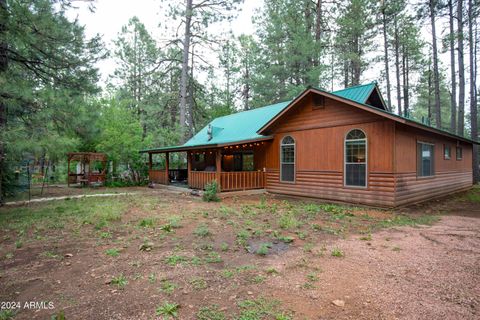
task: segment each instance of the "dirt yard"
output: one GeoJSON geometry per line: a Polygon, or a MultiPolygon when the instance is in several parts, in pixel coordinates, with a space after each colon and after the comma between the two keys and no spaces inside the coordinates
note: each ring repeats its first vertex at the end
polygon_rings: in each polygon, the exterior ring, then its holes
{"type": "Polygon", "coordinates": [[[480,319],[480,188],[455,196],[404,209],[386,210],[345,206],[260,195],[228,198],[218,203],[204,203],[200,198],[163,191],[146,191],[140,195],[66,200],[0,209],[0,319],[166,319],[170,318],[210,320],[303,319],[480,319]]]}

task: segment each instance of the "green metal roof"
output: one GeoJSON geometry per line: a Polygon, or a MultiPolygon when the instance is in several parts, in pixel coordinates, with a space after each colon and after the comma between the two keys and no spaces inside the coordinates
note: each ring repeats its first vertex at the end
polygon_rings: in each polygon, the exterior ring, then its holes
{"type": "Polygon", "coordinates": [[[376,82],[372,82],[372,83],[346,88],[341,90],[333,91],[331,93],[344,98],[352,100],[359,103],[365,104],[370,95],[375,88],[376,84],[376,82]]]}
{"type": "Polygon", "coordinates": [[[209,123],[212,127],[213,131],[213,136],[211,140],[208,140],[208,125],[203,128],[194,136],[184,144],[184,146],[224,144],[232,142],[259,139],[260,138],[265,138],[265,136],[257,134],[257,131],[266,123],[277,114],[283,110],[291,101],[287,101],[260,108],[240,112],[225,116],[220,117],[213,120],[209,123]]]}
{"type": "Polygon", "coordinates": [[[283,102],[255,109],[240,112],[216,118],[213,120],[183,145],[158,148],[146,150],[142,150],[143,152],[150,151],[156,151],[182,149],[187,149],[193,147],[201,147],[206,148],[209,146],[221,145],[238,142],[261,139],[265,139],[266,136],[257,134],[258,130],[271,119],[285,108],[291,101],[283,102]],[[211,125],[213,136],[211,140],[208,140],[208,126],[211,125]]]}
{"type": "MultiPolygon", "coordinates": [[[[248,141],[269,138],[265,136],[257,134],[257,131],[265,125],[272,119],[289,105],[292,101],[283,102],[263,107],[220,117],[213,120],[183,145],[143,150],[140,152],[157,151],[170,151],[192,149],[196,147],[206,148],[221,145],[240,143],[244,141],[248,141]],[[213,136],[211,140],[208,140],[208,126],[211,125],[213,136]]],[[[330,93],[349,100],[374,108],[365,103],[376,86],[376,82],[365,84],[331,92],[330,93]]],[[[375,108],[381,111],[399,118],[404,118],[391,112],[375,108]]],[[[406,120],[412,121],[411,118],[406,120]]],[[[323,90],[320,91],[328,92],[323,90]]]]}

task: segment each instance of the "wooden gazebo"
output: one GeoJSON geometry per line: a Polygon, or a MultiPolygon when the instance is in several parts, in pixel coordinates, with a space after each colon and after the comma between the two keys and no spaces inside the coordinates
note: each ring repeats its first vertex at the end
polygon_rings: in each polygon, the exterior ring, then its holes
{"type": "Polygon", "coordinates": [[[106,179],[106,173],[107,155],[103,153],[85,152],[72,152],[67,154],[68,163],[67,170],[68,177],[67,181],[68,185],[73,184],[79,184],[83,186],[98,185],[104,184],[106,179]],[[74,173],[71,172],[70,167],[72,161],[79,161],[74,173]],[[101,167],[96,165],[101,164],[101,167]]]}

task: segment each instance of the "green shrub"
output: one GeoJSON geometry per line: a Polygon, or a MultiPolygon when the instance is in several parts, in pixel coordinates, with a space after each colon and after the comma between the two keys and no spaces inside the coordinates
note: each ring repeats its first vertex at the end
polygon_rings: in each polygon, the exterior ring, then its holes
{"type": "Polygon", "coordinates": [[[218,185],[216,181],[215,180],[211,182],[206,184],[204,193],[203,194],[203,200],[207,202],[216,202],[220,201],[219,197],[217,196],[218,190],[218,185]]]}

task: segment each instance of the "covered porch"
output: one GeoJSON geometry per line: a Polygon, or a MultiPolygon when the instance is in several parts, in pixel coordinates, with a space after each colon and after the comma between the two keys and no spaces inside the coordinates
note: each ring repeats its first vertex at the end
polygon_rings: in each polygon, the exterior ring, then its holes
{"type": "Polygon", "coordinates": [[[149,181],[159,184],[176,184],[183,182],[185,186],[194,189],[204,189],[207,184],[213,181],[217,181],[222,192],[255,189],[264,189],[266,181],[265,173],[266,157],[266,150],[269,143],[268,139],[262,139],[227,145],[208,145],[191,147],[185,146],[147,150],[149,170],[149,181]],[[178,158],[186,159],[185,169],[178,165],[178,158]],[[172,156],[177,159],[175,168],[171,168],[172,156]]]}

